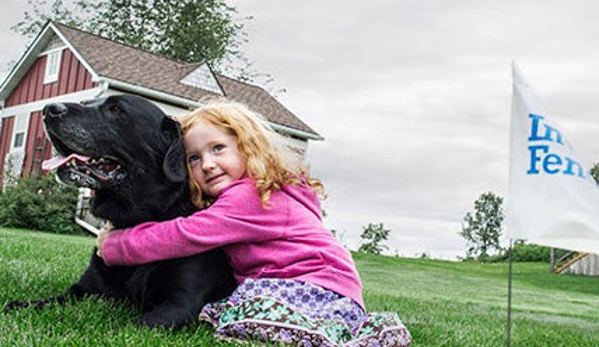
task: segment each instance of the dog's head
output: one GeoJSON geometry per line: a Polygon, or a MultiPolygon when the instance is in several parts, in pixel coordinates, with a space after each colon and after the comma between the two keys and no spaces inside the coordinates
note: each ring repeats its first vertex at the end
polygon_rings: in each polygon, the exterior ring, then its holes
{"type": "Polygon", "coordinates": [[[178,123],[168,117],[156,106],[143,98],[131,95],[119,95],[82,103],[59,103],[46,105],[43,112],[45,129],[59,156],[44,163],[44,170],[55,170],[58,178],[62,183],[95,189],[96,193],[92,206],[92,213],[98,217],[111,220],[118,228],[161,217],[173,202],[188,199],[187,191],[187,172],[185,162],[185,152],[178,123]]]}

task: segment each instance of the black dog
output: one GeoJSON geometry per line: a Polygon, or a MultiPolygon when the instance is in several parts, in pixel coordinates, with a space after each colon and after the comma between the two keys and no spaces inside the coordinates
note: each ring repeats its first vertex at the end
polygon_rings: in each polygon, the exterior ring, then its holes
{"type": "MultiPolygon", "coordinates": [[[[46,132],[62,159],[53,165],[58,167],[56,175],[63,183],[94,189],[95,194],[91,204],[91,211],[97,217],[108,220],[118,229],[132,226],[145,221],[158,221],[191,214],[194,210],[189,194],[185,152],[178,123],[168,117],[157,107],[145,99],[131,95],[121,95],[79,104],[71,103],[47,105],[44,109],[44,121],[46,132]]],[[[43,300],[7,303],[5,310],[27,306],[41,307],[54,302],[62,304],[69,298],[77,300],[91,294],[113,299],[119,302],[133,303],[144,312],[140,322],[149,326],[178,327],[197,319],[198,313],[206,303],[218,300],[230,294],[236,285],[223,251],[219,249],[194,256],[131,267],[107,267],[94,251],[88,267],[77,282],[62,294],[43,300]]]]}

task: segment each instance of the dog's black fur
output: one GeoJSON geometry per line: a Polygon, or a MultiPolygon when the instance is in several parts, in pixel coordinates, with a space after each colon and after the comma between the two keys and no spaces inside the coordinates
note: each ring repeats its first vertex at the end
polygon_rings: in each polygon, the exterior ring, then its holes
{"type": "MultiPolygon", "coordinates": [[[[189,193],[185,154],[179,124],[168,117],[157,107],[143,98],[131,95],[119,95],[80,104],[70,103],[47,105],[44,109],[44,122],[47,134],[58,152],[65,157],[76,152],[100,161],[72,161],[70,165],[61,166],[56,174],[63,183],[92,188],[95,192],[90,211],[97,217],[111,221],[116,229],[129,227],[145,221],[158,221],[191,214],[194,210],[189,193]]],[[[5,310],[29,306],[42,307],[50,303],[63,303],[71,298],[78,300],[90,294],[134,304],[142,310],[143,315],[138,321],[150,327],[178,327],[196,320],[200,310],[206,303],[218,300],[230,294],[236,285],[222,249],[218,249],[194,256],[129,267],[107,267],[94,251],[89,265],[78,281],[62,294],[47,299],[30,301],[17,301],[6,304],[5,310]]]]}

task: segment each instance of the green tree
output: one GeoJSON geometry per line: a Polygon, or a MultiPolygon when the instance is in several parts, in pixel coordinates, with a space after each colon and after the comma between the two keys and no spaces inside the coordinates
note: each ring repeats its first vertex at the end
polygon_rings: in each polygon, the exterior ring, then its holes
{"type": "Polygon", "coordinates": [[[469,258],[474,257],[480,261],[486,261],[489,257],[489,252],[494,249],[501,250],[499,239],[502,232],[502,225],[504,218],[502,207],[503,199],[491,192],[487,192],[482,194],[474,203],[475,213],[467,212],[463,220],[462,227],[462,231],[458,233],[468,242],[468,248],[467,255],[469,258]]]}
{"type": "Polygon", "coordinates": [[[75,12],[88,14],[88,11],[78,7],[80,1],[73,1],[66,3],[62,0],[55,0],[50,3],[46,0],[27,0],[28,4],[32,8],[31,11],[26,10],[23,15],[23,19],[11,28],[15,32],[30,38],[39,33],[48,20],[53,20],[71,26],[78,27],[85,30],[89,28],[82,16],[74,14],[75,12]]]}
{"type": "Polygon", "coordinates": [[[591,168],[590,173],[591,175],[597,184],[599,184],[599,163],[597,163],[591,168]]]}
{"type": "Polygon", "coordinates": [[[226,4],[224,0],[76,0],[69,1],[59,0],[28,0],[34,11],[24,13],[24,18],[13,27],[14,31],[30,37],[36,34],[48,20],[53,20],[129,45],[183,62],[206,62],[218,72],[226,72],[239,79],[250,80],[259,74],[252,71],[250,63],[239,48],[247,41],[247,34],[243,31],[244,23],[249,17],[239,19],[235,8],[226,4]]]}
{"type": "Polygon", "coordinates": [[[367,227],[363,227],[363,231],[360,236],[365,242],[360,246],[358,251],[360,252],[372,254],[380,254],[383,250],[389,247],[380,244],[384,241],[388,240],[390,232],[390,230],[384,227],[383,223],[369,223],[367,227]]]}

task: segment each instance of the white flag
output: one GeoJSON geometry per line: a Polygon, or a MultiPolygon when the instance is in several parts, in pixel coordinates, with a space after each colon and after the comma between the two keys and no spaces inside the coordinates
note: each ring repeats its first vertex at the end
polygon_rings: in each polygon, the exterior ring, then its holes
{"type": "Polygon", "coordinates": [[[565,135],[549,118],[547,112],[532,88],[520,74],[517,66],[513,63],[513,92],[510,143],[510,180],[508,206],[506,216],[508,230],[512,239],[524,239],[530,243],[564,249],[594,253],[599,253],[599,189],[585,167],[578,161],[572,148],[565,135]]]}

